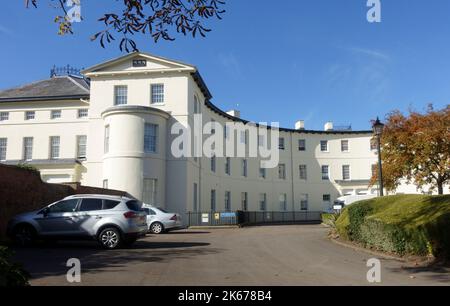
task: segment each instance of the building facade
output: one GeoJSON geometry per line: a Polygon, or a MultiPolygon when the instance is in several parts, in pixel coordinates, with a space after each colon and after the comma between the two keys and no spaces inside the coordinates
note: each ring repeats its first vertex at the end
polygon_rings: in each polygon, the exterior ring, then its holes
{"type": "MultiPolygon", "coordinates": [[[[229,122],[248,123],[240,118],[238,112],[224,112],[211,103],[212,96],[195,66],[143,53],[133,53],[83,70],[84,77],[69,75],[53,75],[50,79],[0,92],[0,162],[11,164],[28,163],[38,168],[45,182],[79,182],[84,185],[122,190],[145,202],[183,213],[189,211],[266,210],[271,211],[328,210],[340,195],[377,193],[376,187],[369,187],[369,181],[377,161],[375,148],[371,143],[372,131],[337,130],[328,122],[322,131],[307,130],[300,120],[293,129],[279,129],[279,162],[275,168],[262,169],[259,157],[174,157],[172,146],[177,137],[172,131],[175,124],[193,128],[196,115],[201,115],[203,122],[213,122],[222,126],[229,122]]],[[[235,137],[237,142],[247,143],[246,133],[235,137]]]]}

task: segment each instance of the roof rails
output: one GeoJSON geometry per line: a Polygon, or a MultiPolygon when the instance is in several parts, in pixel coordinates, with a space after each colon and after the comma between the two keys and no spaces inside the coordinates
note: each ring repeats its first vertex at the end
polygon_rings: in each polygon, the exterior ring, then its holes
{"type": "Polygon", "coordinates": [[[117,198],[126,198],[125,196],[117,195],[98,194],[97,194],[74,194],[76,195],[72,195],[65,197],[68,198],[76,198],[93,197],[100,197],[117,198]]]}

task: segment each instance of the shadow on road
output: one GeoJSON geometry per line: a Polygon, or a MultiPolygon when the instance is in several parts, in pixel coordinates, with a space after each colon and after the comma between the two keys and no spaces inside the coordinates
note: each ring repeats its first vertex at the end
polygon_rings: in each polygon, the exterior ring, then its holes
{"type": "Polygon", "coordinates": [[[414,267],[410,267],[392,268],[388,269],[392,272],[397,273],[407,273],[413,276],[416,274],[421,274],[421,276],[430,280],[445,283],[450,284],[450,268],[440,265],[430,264],[432,265],[414,267]]]}
{"type": "Polygon", "coordinates": [[[212,232],[204,231],[171,231],[164,234],[165,235],[183,235],[190,234],[194,235],[201,234],[209,234],[212,232]]]}
{"type": "Polygon", "coordinates": [[[50,276],[64,276],[70,268],[66,266],[67,259],[76,258],[80,260],[83,273],[94,273],[104,271],[117,272],[124,271],[131,265],[145,264],[151,262],[166,262],[176,259],[187,259],[192,257],[219,253],[220,249],[210,248],[206,248],[210,243],[182,242],[154,242],[142,240],[137,242],[131,247],[125,249],[109,250],[104,250],[99,247],[96,242],[62,242],[52,245],[41,245],[31,248],[17,248],[13,249],[15,253],[14,260],[23,265],[26,270],[30,273],[33,279],[37,279],[50,276]]]}

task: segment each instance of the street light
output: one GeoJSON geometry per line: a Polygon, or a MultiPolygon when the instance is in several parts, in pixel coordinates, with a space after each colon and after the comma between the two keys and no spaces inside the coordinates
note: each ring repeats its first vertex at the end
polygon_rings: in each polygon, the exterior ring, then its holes
{"type": "Polygon", "coordinates": [[[384,195],[383,177],[382,172],[382,168],[381,147],[381,136],[383,132],[384,126],[384,124],[380,121],[378,117],[377,116],[377,120],[374,122],[373,127],[373,132],[377,140],[378,163],[378,171],[379,193],[382,198],[384,195]]]}

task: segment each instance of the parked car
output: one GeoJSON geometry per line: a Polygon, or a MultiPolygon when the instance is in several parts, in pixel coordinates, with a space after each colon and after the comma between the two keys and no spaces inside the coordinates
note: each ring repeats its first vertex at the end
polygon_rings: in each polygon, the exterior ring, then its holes
{"type": "Polygon", "coordinates": [[[334,204],[337,205],[341,205],[342,207],[343,208],[351,204],[359,201],[371,199],[377,197],[377,195],[373,194],[358,194],[356,195],[349,195],[337,198],[337,199],[334,204]]]}
{"type": "Polygon", "coordinates": [[[161,234],[161,233],[180,228],[182,227],[182,220],[180,215],[176,213],[170,213],[161,208],[157,208],[149,205],[143,204],[143,210],[147,213],[147,217],[148,231],[155,234],[161,234]]]}
{"type": "Polygon", "coordinates": [[[79,240],[88,238],[97,240],[105,249],[114,249],[121,246],[133,244],[139,237],[145,236],[147,230],[146,215],[142,208],[142,203],[134,199],[118,196],[96,195],[74,195],[63,199],[39,210],[17,215],[8,224],[7,233],[13,240],[22,245],[30,244],[36,239],[49,240],[61,240],[72,239],[79,240]]]}

